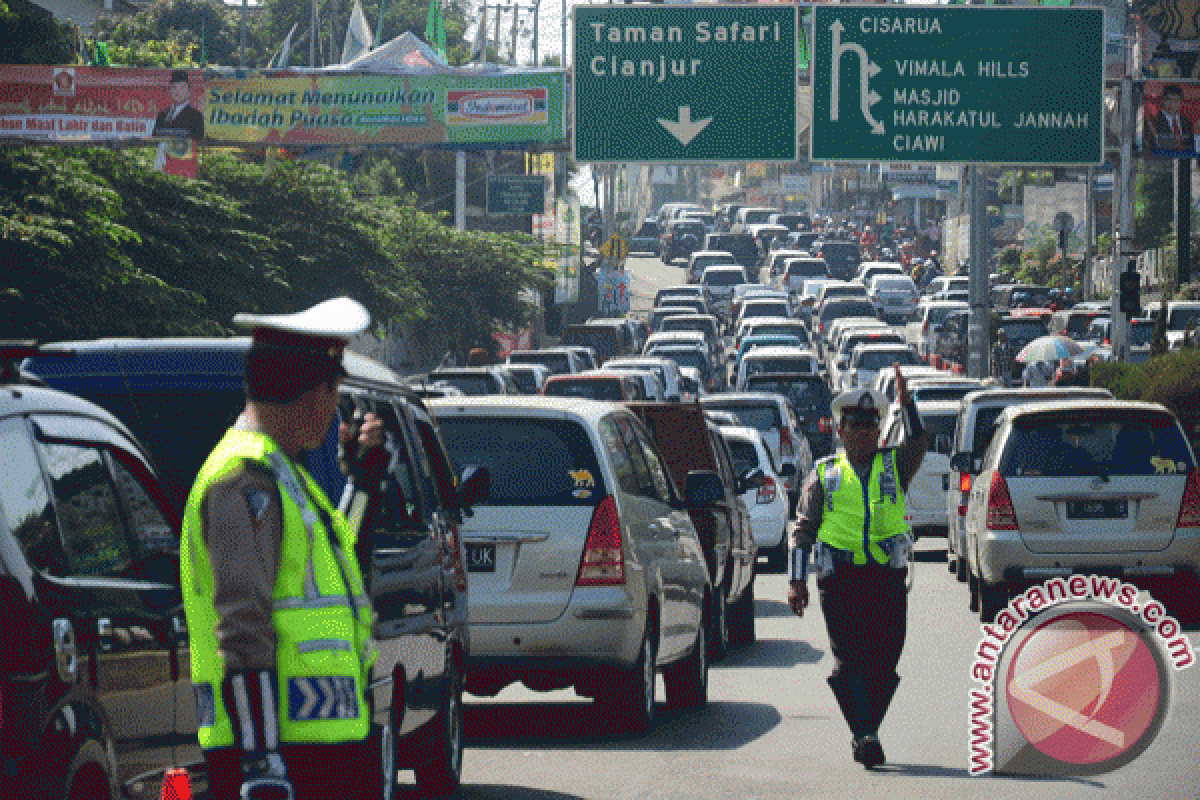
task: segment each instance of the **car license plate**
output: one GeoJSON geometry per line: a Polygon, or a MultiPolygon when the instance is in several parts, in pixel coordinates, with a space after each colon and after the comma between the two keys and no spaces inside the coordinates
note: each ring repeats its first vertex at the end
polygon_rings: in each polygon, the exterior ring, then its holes
{"type": "Polygon", "coordinates": [[[1115,519],[1128,517],[1128,500],[1082,500],[1080,501],[1069,501],[1066,505],[1066,515],[1068,519],[1115,519]]]}
{"type": "Polygon", "coordinates": [[[495,572],[496,560],[496,549],[494,544],[478,544],[466,543],[466,550],[467,568],[469,572],[495,572]]]}

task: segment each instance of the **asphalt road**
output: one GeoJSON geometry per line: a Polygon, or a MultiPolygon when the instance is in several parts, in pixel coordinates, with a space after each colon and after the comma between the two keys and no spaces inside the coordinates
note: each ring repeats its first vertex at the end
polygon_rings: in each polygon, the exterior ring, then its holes
{"type": "MultiPolygon", "coordinates": [[[[1197,744],[1200,740],[1200,667],[1174,673],[1169,715],[1153,744],[1133,762],[1110,774],[1076,778],[971,776],[968,771],[968,692],[975,686],[969,671],[982,634],[977,615],[967,611],[967,591],[946,571],[943,539],[920,541],[908,617],[909,637],[898,671],[903,680],[880,735],[889,760],[885,768],[869,773],[850,759],[850,736],[825,680],[833,665],[817,599],[802,620],[790,614],[785,604],[786,580],[781,574],[759,575],[756,586],[758,641],[711,668],[709,706],[703,711],[684,714],[666,711],[660,679],[660,717],[649,732],[632,738],[607,731],[591,702],[568,691],[537,693],[512,685],[495,698],[467,698],[467,738],[463,797],[523,800],[717,798],[873,797],[933,799],[1049,797],[1200,798],[1197,744]]],[[[629,260],[635,310],[648,309],[655,289],[684,281],[682,267],[667,267],[651,257],[629,260]]],[[[400,796],[416,797],[406,786],[400,796]]]]}

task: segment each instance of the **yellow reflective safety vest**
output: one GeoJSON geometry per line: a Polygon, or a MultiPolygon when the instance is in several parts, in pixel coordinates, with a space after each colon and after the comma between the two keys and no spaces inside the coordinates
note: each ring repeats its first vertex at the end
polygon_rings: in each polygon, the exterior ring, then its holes
{"type": "Polygon", "coordinates": [[[192,679],[197,705],[198,740],[204,749],[234,745],[232,725],[222,697],[225,664],[218,651],[213,574],[202,532],[201,508],[208,488],[249,461],[274,475],[282,503],[282,544],[274,592],[279,740],[284,743],[331,743],[363,740],[368,736],[370,721],[365,695],[368,669],[375,652],[370,638],[373,615],[354,552],[356,534],[304,468],[291,462],[270,437],[258,432],[229,429],[203,466],[190,493],[184,517],[181,541],[181,582],[190,638],[192,679]]]}
{"type": "Polygon", "coordinates": [[[875,454],[867,486],[863,486],[844,451],[817,463],[818,476],[824,491],[825,504],[817,539],[832,547],[852,553],[855,565],[867,564],[867,552],[879,564],[887,564],[890,558],[879,545],[881,541],[908,531],[904,492],[901,486],[896,466],[894,449],[884,449],[875,454]]]}

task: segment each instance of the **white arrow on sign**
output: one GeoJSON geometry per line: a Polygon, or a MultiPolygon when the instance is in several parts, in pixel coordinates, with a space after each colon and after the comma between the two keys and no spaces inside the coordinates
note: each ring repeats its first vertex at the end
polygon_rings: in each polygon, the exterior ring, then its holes
{"type": "Polygon", "coordinates": [[[690,106],[680,106],[679,111],[679,122],[659,118],[657,121],[685,147],[700,133],[705,129],[713,118],[707,118],[693,122],[691,118],[691,111],[690,106]]]}

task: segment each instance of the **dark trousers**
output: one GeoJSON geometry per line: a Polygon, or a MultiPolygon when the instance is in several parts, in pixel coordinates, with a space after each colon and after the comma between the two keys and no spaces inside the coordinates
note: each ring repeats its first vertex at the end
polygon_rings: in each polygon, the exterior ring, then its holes
{"type": "MultiPolygon", "coordinates": [[[[382,782],[381,763],[378,737],[372,737],[366,741],[334,744],[283,744],[281,750],[288,777],[294,787],[296,800],[379,800],[382,796],[382,782]]],[[[242,780],[240,751],[234,748],[219,748],[204,751],[209,787],[208,800],[238,800],[242,780]]]]}
{"type": "Polygon", "coordinates": [[[838,564],[833,574],[817,582],[835,668],[828,679],[853,735],[857,737],[876,733],[889,706],[899,680],[895,670],[902,652],[906,635],[907,595],[905,589],[906,570],[871,563],[862,566],[838,564]]]}

